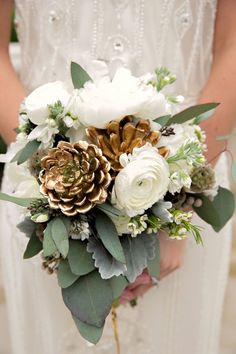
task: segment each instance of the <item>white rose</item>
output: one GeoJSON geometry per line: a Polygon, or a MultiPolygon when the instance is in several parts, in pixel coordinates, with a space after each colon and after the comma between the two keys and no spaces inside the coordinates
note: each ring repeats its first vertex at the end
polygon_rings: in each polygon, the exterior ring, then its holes
{"type": "Polygon", "coordinates": [[[112,193],[112,203],[119,209],[125,212],[130,217],[141,214],[164,196],[167,191],[169,183],[169,168],[167,163],[163,157],[157,153],[157,149],[151,146],[151,144],[147,144],[143,147],[134,149],[132,155],[123,154],[121,158],[121,163],[126,166],[116,176],[112,193]]]}
{"type": "Polygon", "coordinates": [[[48,105],[52,105],[58,101],[61,101],[62,105],[66,105],[68,101],[70,96],[63,83],[59,81],[55,81],[57,82],[48,83],[37,88],[25,99],[24,106],[27,115],[31,122],[37,125],[41,125],[45,123],[45,122],[49,117],[49,112],[48,105]]]}
{"type": "Polygon", "coordinates": [[[86,126],[92,126],[103,129],[111,120],[115,120],[119,121],[127,115],[134,115],[145,118],[153,119],[159,116],[167,113],[168,105],[163,94],[159,93],[150,85],[146,85],[138,78],[134,77],[128,69],[123,68],[119,68],[116,73],[112,81],[102,80],[97,83],[88,82],[83,89],[79,90],[79,95],[82,102],[78,104],[79,117],[82,123],[86,126]]]}

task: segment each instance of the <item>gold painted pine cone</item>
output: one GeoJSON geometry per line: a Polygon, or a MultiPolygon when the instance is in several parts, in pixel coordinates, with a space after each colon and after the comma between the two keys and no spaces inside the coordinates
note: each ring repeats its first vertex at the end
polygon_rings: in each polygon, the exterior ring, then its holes
{"type": "MultiPolygon", "coordinates": [[[[111,164],[111,168],[115,171],[119,171],[122,167],[119,161],[121,154],[126,153],[131,153],[135,147],[141,147],[147,143],[151,143],[154,147],[157,144],[162,134],[158,131],[152,131],[150,125],[150,121],[148,120],[142,119],[135,123],[132,116],[126,116],[121,122],[113,121],[110,122],[105,130],[92,127],[88,127],[86,130],[86,133],[91,142],[97,145],[102,151],[111,164]]],[[[165,157],[167,153],[168,155],[168,150],[164,147],[159,149],[158,149],[160,154],[165,157]]]]}
{"type": "Polygon", "coordinates": [[[56,148],[49,149],[47,156],[43,157],[41,161],[42,170],[40,174],[40,179],[41,183],[40,190],[43,195],[48,198],[49,204],[52,209],[60,209],[65,215],[72,216],[78,213],[86,213],[97,204],[105,202],[107,195],[107,189],[111,181],[111,177],[109,173],[110,168],[110,164],[102,154],[102,151],[95,145],[82,141],[72,144],[67,142],[61,141],[56,148]]]}

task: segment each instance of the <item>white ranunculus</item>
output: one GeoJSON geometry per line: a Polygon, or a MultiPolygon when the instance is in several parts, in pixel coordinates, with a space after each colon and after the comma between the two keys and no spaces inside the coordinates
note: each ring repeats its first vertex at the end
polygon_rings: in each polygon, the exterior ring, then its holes
{"type": "Polygon", "coordinates": [[[61,81],[57,81],[49,83],[43,85],[34,90],[30,95],[26,97],[24,104],[25,112],[26,110],[27,115],[31,122],[37,125],[41,125],[45,123],[45,122],[49,117],[49,112],[48,105],[54,105],[57,101],[61,101],[62,105],[65,106],[68,101],[70,96],[64,85],[61,81]]]}
{"type": "Polygon", "coordinates": [[[169,183],[169,168],[167,162],[162,156],[158,154],[157,150],[149,143],[142,147],[134,149],[132,155],[123,154],[121,161],[124,167],[116,176],[112,193],[112,202],[116,207],[124,212],[131,217],[141,214],[164,196],[167,191],[169,183]]]}
{"type": "Polygon", "coordinates": [[[123,68],[119,68],[116,73],[112,81],[102,80],[96,83],[91,82],[87,82],[83,88],[78,93],[81,100],[78,105],[78,114],[81,121],[85,126],[93,126],[99,128],[105,128],[111,120],[115,120],[119,121],[124,117],[128,115],[134,115],[138,117],[153,119],[158,117],[167,113],[169,106],[163,94],[157,92],[151,85],[147,85],[138,78],[134,77],[128,69],[123,68]]]}

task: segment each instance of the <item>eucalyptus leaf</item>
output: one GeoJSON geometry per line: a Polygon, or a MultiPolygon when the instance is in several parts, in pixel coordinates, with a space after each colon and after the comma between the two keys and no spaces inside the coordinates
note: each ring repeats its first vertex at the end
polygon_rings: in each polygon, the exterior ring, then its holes
{"type": "Polygon", "coordinates": [[[47,225],[46,229],[44,230],[43,247],[43,253],[45,257],[51,256],[56,252],[58,251],[57,247],[52,237],[52,226],[53,220],[51,220],[47,225]]]}
{"type": "Polygon", "coordinates": [[[26,237],[30,238],[33,233],[34,232],[36,228],[36,224],[32,221],[30,217],[26,217],[23,221],[18,224],[17,227],[20,231],[26,235],[26,237]]]}
{"type": "Polygon", "coordinates": [[[33,257],[39,253],[42,249],[43,247],[42,243],[38,237],[34,231],[30,238],[27,245],[26,249],[24,253],[24,259],[28,259],[33,257]]]}
{"type": "Polygon", "coordinates": [[[87,247],[87,251],[93,254],[92,258],[95,260],[95,267],[97,267],[102,278],[105,279],[109,279],[113,277],[114,276],[118,276],[122,274],[126,271],[126,266],[122,263],[116,260],[106,249],[100,240],[93,237],[90,237],[88,241],[87,247]]]}
{"type": "Polygon", "coordinates": [[[32,140],[34,141],[29,141],[22,150],[21,150],[15,155],[11,161],[11,162],[15,162],[16,161],[18,165],[23,163],[29,159],[38,149],[41,143],[36,140],[32,140]]]}
{"type": "Polygon", "coordinates": [[[54,219],[53,218],[51,231],[52,237],[52,238],[54,241],[57,247],[57,248],[64,258],[67,256],[69,250],[69,246],[68,233],[67,229],[63,221],[58,217],[54,219]]]}
{"type": "Polygon", "coordinates": [[[134,237],[128,236],[122,237],[122,244],[124,251],[126,259],[127,270],[125,273],[125,275],[129,281],[129,282],[133,282],[143,271],[147,266],[149,261],[154,259],[155,255],[156,235],[154,234],[141,234],[134,237]]]}
{"type": "Polygon", "coordinates": [[[113,298],[112,290],[108,280],[103,280],[99,274],[96,270],[86,275],[81,277],[73,284],[69,287],[62,290],[63,299],[66,305],[75,317],[84,323],[90,325],[98,327],[103,327],[105,320],[109,313],[112,306],[113,298]]]}
{"type": "Polygon", "coordinates": [[[216,109],[211,109],[213,110],[210,110],[197,116],[195,119],[194,117],[193,124],[198,125],[204,121],[210,118],[214,114],[215,110],[216,109]]]}
{"type": "Polygon", "coordinates": [[[111,288],[112,288],[113,298],[115,300],[119,298],[123,292],[125,288],[130,284],[124,276],[114,276],[109,280],[111,288]]]}
{"type": "Polygon", "coordinates": [[[111,220],[106,214],[99,212],[97,212],[95,222],[96,229],[105,247],[116,260],[122,263],[125,263],[125,258],[124,254],[117,231],[115,226],[111,220]]]}
{"type": "Polygon", "coordinates": [[[79,240],[70,240],[69,243],[68,261],[72,272],[77,275],[81,276],[87,274],[95,269],[94,264],[94,262],[91,254],[87,252],[86,244],[87,243],[79,240]]]}
{"type": "Polygon", "coordinates": [[[163,128],[163,126],[167,126],[166,125],[171,118],[171,115],[164,115],[166,116],[162,116],[158,118],[154,119],[154,122],[160,124],[163,128]]]}
{"type": "Polygon", "coordinates": [[[188,120],[192,120],[194,118],[215,108],[220,104],[218,103],[204,103],[206,104],[201,104],[194,106],[188,108],[178,113],[168,120],[167,125],[176,124],[182,124],[188,121],[188,120]]]}
{"type": "Polygon", "coordinates": [[[32,202],[35,201],[35,198],[22,198],[16,197],[12,195],[10,195],[0,192],[0,200],[7,201],[18,205],[24,207],[29,207],[32,202]]]}
{"type": "Polygon", "coordinates": [[[114,215],[116,216],[120,216],[122,215],[121,211],[117,209],[112,205],[110,203],[106,202],[106,203],[96,205],[98,206],[96,207],[105,213],[109,216],[109,215],[114,216],[114,215]]]}
{"type": "Polygon", "coordinates": [[[151,277],[153,277],[158,278],[160,274],[160,243],[158,237],[156,237],[155,254],[155,258],[151,259],[153,260],[148,260],[147,265],[148,271],[151,277]]]}
{"type": "Polygon", "coordinates": [[[198,207],[194,207],[195,212],[197,213],[199,217],[212,226],[217,232],[221,230],[227,222],[232,216],[234,212],[235,206],[235,201],[233,193],[227,189],[222,187],[219,187],[217,195],[212,202],[207,196],[201,195],[196,196],[202,200],[202,206],[198,207]]]}
{"type": "Polygon", "coordinates": [[[65,260],[61,260],[59,265],[57,273],[58,281],[58,285],[62,288],[66,288],[72,285],[79,277],[79,276],[72,273],[67,259],[65,260]]]}
{"type": "Polygon", "coordinates": [[[72,316],[75,323],[82,337],[88,341],[89,342],[95,344],[97,344],[101,337],[103,332],[104,326],[104,325],[101,327],[92,326],[85,323],[79,320],[79,319],[74,316],[72,316]]]}
{"type": "Polygon", "coordinates": [[[73,84],[75,89],[79,89],[82,88],[87,81],[92,81],[91,77],[88,74],[80,65],[74,62],[71,62],[71,76],[73,84]]]}

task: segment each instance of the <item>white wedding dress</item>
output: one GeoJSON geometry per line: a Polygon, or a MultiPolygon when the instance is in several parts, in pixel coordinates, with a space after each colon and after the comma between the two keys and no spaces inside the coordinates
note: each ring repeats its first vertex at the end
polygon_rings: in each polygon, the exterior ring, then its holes
{"type": "MultiPolygon", "coordinates": [[[[20,76],[24,85],[31,90],[44,83],[58,79],[68,80],[71,60],[80,62],[89,56],[106,61],[112,73],[118,65],[124,65],[132,69],[135,74],[143,74],[161,65],[169,67],[177,76],[178,80],[171,88],[170,93],[178,93],[186,96],[186,105],[195,103],[208,76],[211,62],[211,55],[215,16],[217,5],[216,0],[43,0],[16,0],[16,22],[21,45],[22,59],[20,76]]],[[[219,234],[215,234],[210,227],[201,223],[204,228],[204,247],[196,246],[193,240],[189,240],[184,264],[182,268],[163,280],[140,300],[137,308],[122,307],[118,310],[119,328],[122,350],[122,354],[217,354],[221,313],[228,267],[230,244],[230,224],[219,234]]],[[[50,276],[41,270],[39,257],[28,261],[22,259],[23,252],[27,239],[14,227],[20,219],[20,208],[5,203],[1,210],[1,256],[5,287],[13,354],[115,354],[115,347],[110,319],[108,319],[102,340],[97,346],[92,346],[85,342],[77,332],[69,312],[63,304],[55,276],[50,276]]],[[[4,191],[12,192],[17,188],[9,166],[7,166],[3,186],[4,191]]],[[[223,155],[216,169],[221,184],[227,185],[226,162],[223,155]]],[[[200,222],[196,217],[196,224],[200,222]]]]}

